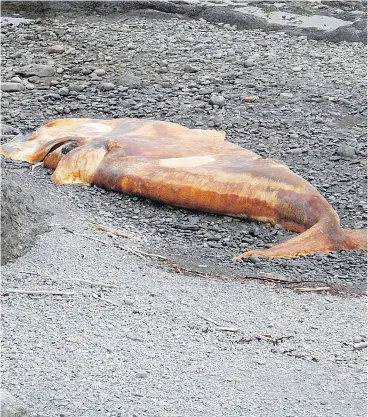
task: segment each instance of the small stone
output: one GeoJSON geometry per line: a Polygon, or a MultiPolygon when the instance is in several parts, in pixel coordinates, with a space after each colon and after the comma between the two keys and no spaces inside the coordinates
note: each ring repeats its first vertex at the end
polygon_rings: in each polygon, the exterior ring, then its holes
{"type": "Polygon", "coordinates": [[[72,91],[79,92],[85,89],[86,87],[86,85],[84,84],[72,83],[74,84],[70,84],[69,88],[71,92],[72,91]]]}
{"type": "Polygon", "coordinates": [[[247,59],[244,62],[244,67],[246,68],[253,67],[255,64],[253,60],[254,59],[249,59],[251,58],[247,59]]]}
{"type": "Polygon", "coordinates": [[[102,76],[106,74],[106,73],[105,69],[99,68],[97,69],[95,69],[93,73],[97,76],[102,76]]]}
{"type": "Polygon", "coordinates": [[[124,300],[123,300],[126,305],[132,305],[134,304],[134,300],[130,298],[124,298],[124,300]]]}
{"type": "Polygon", "coordinates": [[[242,243],[238,246],[242,249],[244,249],[248,247],[248,243],[242,242],[244,243],[242,243]]]}
{"type": "Polygon", "coordinates": [[[243,99],[244,101],[248,103],[252,103],[256,101],[257,99],[258,101],[258,96],[245,96],[243,99]]]}
{"type": "Polygon", "coordinates": [[[210,99],[210,103],[213,105],[218,105],[216,106],[223,107],[225,104],[225,98],[223,96],[215,94],[213,94],[210,99]]]}
{"type": "Polygon", "coordinates": [[[22,75],[26,77],[36,76],[41,77],[52,77],[55,73],[55,69],[52,67],[48,65],[42,65],[35,64],[24,67],[15,70],[16,73],[22,75]]]}
{"type": "Polygon", "coordinates": [[[293,67],[291,68],[294,72],[298,72],[302,71],[302,68],[298,66],[293,67]]]}
{"type": "Polygon", "coordinates": [[[59,94],[62,96],[66,96],[68,95],[70,90],[68,89],[70,88],[64,87],[63,87],[59,89],[59,94]]]}
{"type": "Polygon", "coordinates": [[[284,93],[280,93],[280,97],[285,98],[293,98],[294,95],[292,93],[282,92],[284,93]]]}
{"type": "Polygon", "coordinates": [[[115,89],[115,84],[108,82],[104,82],[106,83],[101,83],[100,85],[100,89],[103,91],[110,91],[114,89],[115,89]]]}
{"type": "Polygon", "coordinates": [[[92,73],[92,69],[88,68],[82,68],[80,72],[82,75],[88,75],[92,73]]]}
{"type": "Polygon", "coordinates": [[[23,84],[16,82],[5,82],[1,83],[1,90],[7,92],[15,92],[22,91],[26,88],[25,87],[23,84]]]}
{"type": "Polygon", "coordinates": [[[147,377],[148,376],[147,372],[143,371],[139,371],[141,372],[138,372],[134,375],[138,378],[142,378],[142,379],[147,377]]]}
{"type": "Polygon", "coordinates": [[[185,64],[184,71],[190,73],[194,73],[198,72],[198,68],[195,67],[189,64],[187,64],[186,66],[185,64]]]}
{"type": "Polygon", "coordinates": [[[16,77],[13,77],[10,81],[14,83],[21,83],[22,81],[20,77],[14,76],[16,77]]]}
{"type": "Polygon", "coordinates": [[[363,340],[365,339],[360,336],[355,336],[353,339],[353,343],[359,343],[363,341],[365,341],[363,340]]]}
{"type": "Polygon", "coordinates": [[[351,146],[346,144],[341,144],[338,148],[336,152],[338,155],[344,158],[354,158],[356,155],[355,149],[351,146]]]}
{"type": "Polygon", "coordinates": [[[260,260],[261,259],[257,256],[253,255],[249,257],[249,260],[253,263],[255,264],[259,262],[260,260]]]}
{"type": "Polygon", "coordinates": [[[65,47],[62,45],[53,45],[48,48],[48,53],[53,54],[60,54],[64,52],[65,52],[65,47]]]}

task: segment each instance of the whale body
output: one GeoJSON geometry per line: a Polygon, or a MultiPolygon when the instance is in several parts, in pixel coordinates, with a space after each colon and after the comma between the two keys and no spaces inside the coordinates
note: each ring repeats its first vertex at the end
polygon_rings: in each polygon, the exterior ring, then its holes
{"type": "Polygon", "coordinates": [[[190,129],[175,123],[145,119],[127,118],[109,120],[80,118],[54,120],[43,124],[28,137],[5,144],[1,147],[1,154],[9,158],[42,164],[53,171],[52,179],[57,184],[77,184],[94,185],[109,190],[145,197],[184,208],[239,217],[281,226],[300,235],[267,249],[252,250],[239,255],[236,259],[257,255],[271,258],[303,256],[319,252],[327,253],[334,251],[367,249],[367,230],[345,230],[341,228],[338,215],[317,189],[280,162],[263,158],[253,152],[226,141],[224,131],[190,129]]]}

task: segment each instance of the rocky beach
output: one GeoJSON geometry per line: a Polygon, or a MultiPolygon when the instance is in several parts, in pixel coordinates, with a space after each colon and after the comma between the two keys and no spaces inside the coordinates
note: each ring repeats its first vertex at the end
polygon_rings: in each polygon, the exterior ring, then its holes
{"type": "MultiPolygon", "coordinates": [[[[352,346],[365,341],[366,252],[362,251],[322,254],[296,259],[267,259],[254,257],[239,263],[231,259],[239,253],[279,242],[293,235],[282,229],[223,216],[194,212],[92,187],[56,186],[51,182],[49,170],[3,159],[3,178],[17,184],[32,199],[26,202],[37,207],[41,228],[29,227],[34,241],[23,256],[2,266],[2,288],[71,291],[72,296],[3,294],[3,386],[26,403],[32,416],[267,416],[362,416],[366,414],[365,354],[352,346]],[[95,229],[97,224],[129,233],[129,238],[116,237],[95,229]],[[329,287],[329,292],[296,293],[296,288],[329,287]],[[83,281],[110,283],[113,287],[89,284],[83,281]]],[[[341,2],[340,7],[328,5],[336,19],[348,19],[350,35],[340,41],[328,30],[323,32],[299,27],[293,29],[260,24],[261,17],[253,14],[255,28],[242,28],[239,17],[216,22],[220,3],[188,2],[158,2],[158,8],[130,8],[114,5],[92,8],[60,5],[46,11],[28,7],[15,12],[9,5],[9,16],[26,19],[16,24],[2,23],[2,142],[30,132],[46,120],[77,117],[105,118],[140,117],[172,121],[191,127],[226,130],[228,140],[268,158],[278,159],[315,186],[338,212],[344,229],[367,227],[366,192],[366,45],[362,41],[364,8],[341,2]]],[[[232,6],[224,16],[235,16],[232,6]]],[[[296,12],[289,3],[287,13],[296,12]]]]}

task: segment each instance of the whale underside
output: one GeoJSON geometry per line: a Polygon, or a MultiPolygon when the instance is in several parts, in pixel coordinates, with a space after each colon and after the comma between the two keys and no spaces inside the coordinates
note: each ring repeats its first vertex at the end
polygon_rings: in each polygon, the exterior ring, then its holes
{"type": "Polygon", "coordinates": [[[367,230],[346,230],[341,228],[338,215],[317,189],[281,163],[270,159],[265,159],[253,152],[226,141],[224,131],[190,129],[175,123],[143,119],[127,118],[108,120],[78,118],[54,120],[43,124],[28,137],[9,142],[1,147],[1,154],[8,158],[43,164],[54,171],[52,178],[56,184],[77,184],[94,185],[109,190],[145,197],[172,205],[200,211],[222,214],[279,225],[300,235],[267,249],[252,250],[239,255],[237,259],[254,255],[276,258],[309,255],[318,252],[328,253],[333,251],[367,249],[367,230]]]}

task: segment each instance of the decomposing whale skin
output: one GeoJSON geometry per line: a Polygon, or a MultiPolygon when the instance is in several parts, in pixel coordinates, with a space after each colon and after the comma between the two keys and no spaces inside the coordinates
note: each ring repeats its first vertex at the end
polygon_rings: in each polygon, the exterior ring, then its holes
{"type": "Polygon", "coordinates": [[[54,170],[52,178],[56,184],[82,184],[95,185],[104,189],[142,196],[180,207],[282,225],[287,230],[299,232],[298,236],[267,249],[257,249],[239,255],[237,259],[254,255],[273,258],[292,257],[343,250],[367,249],[367,230],[342,230],[337,214],[323,196],[312,185],[280,163],[269,159],[264,159],[250,151],[226,141],[224,131],[190,129],[175,123],[143,119],[125,118],[111,120],[87,119],[63,119],[50,121],[40,126],[30,137],[20,141],[10,142],[2,146],[0,153],[6,157],[36,163],[42,162],[44,166],[54,170]]]}

